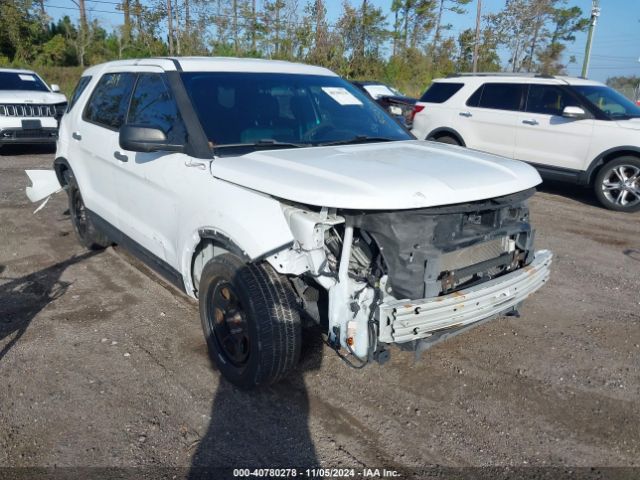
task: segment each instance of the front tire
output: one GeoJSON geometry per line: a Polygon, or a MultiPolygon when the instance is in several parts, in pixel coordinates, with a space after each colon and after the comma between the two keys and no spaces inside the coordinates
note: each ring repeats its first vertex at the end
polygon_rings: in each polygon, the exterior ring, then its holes
{"type": "Polygon", "coordinates": [[[107,236],[97,229],[89,216],[76,180],[73,174],[69,169],[64,172],[64,177],[66,181],[69,204],[69,212],[71,217],[71,221],[78,241],[86,248],[90,250],[99,250],[105,248],[111,244],[107,236]]]}
{"type": "Polygon", "coordinates": [[[281,379],[296,366],[300,356],[301,338],[301,325],[297,301],[287,279],[276,272],[268,265],[246,264],[233,254],[223,254],[209,261],[203,269],[199,287],[200,316],[210,356],[223,376],[232,383],[242,388],[250,389],[275,383],[281,379]]]}
{"type": "Polygon", "coordinates": [[[604,207],[611,210],[625,212],[635,212],[640,210],[640,159],[632,156],[625,156],[604,164],[596,176],[594,183],[594,191],[597,198],[604,207]]]}

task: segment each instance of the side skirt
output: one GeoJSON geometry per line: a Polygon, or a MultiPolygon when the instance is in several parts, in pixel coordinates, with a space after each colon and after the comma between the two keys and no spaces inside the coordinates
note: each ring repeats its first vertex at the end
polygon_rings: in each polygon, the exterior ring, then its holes
{"type": "Polygon", "coordinates": [[[579,185],[586,185],[586,174],[587,172],[579,170],[568,169],[529,162],[528,163],[532,166],[537,169],[543,179],[545,179],[571,183],[579,185]]]}
{"type": "Polygon", "coordinates": [[[87,209],[87,213],[96,227],[106,235],[113,242],[123,247],[148,266],[181,291],[186,293],[182,275],[174,268],[166,262],[155,255],[98,215],[87,209]]]}

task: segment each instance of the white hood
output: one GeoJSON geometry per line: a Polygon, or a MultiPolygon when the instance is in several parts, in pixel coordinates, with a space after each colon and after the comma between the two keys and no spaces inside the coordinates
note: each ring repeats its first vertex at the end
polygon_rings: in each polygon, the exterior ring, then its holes
{"type": "Polygon", "coordinates": [[[66,98],[64,94],[43,91],[21,90],[0,90],[0,104],[6,103],[7,104],[21,104],[25,103],[30,104],[56,104],[66,102],[66,98]]]}
{"type": "Polygon", "coordinates": [[[406,209],[445,205],[493,198],[529,189],[542,182],[535,169],[525,163],[454,146],[416,140],[396,142],[327,147],[316,147],[254,152],[245,156],[216,158],[212,163],[212,173],[214,177],[281,198],[309,205],[355,209],[406,209]]]}
{"type": "MultiPolygon", "coordinates": [[[[633,119],[624,120],[620,120],[616,122],[618,126],[625,128],[637,130],[640,130],[640,118],[631,118],[633,119]]],[[[639,140],[640,142],[640,137],[639,140]]]]}

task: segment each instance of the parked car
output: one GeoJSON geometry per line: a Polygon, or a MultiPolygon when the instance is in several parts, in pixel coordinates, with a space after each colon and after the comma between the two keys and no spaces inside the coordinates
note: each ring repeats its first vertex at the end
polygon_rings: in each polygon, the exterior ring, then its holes
{"type": "Polygon", "coordinates": [[[383,83],[372,81],[352,81],[351,83],[364,92],[394,116],[410,130],[412,126],[413,115],[412,112],[417,99],[406,96],[397,90],[383,83]]]}
{"type": "Polygon", "coordinates": [[[640,210],[640,108],[621,94],[601,83],[583,79],[566,77],[478,74],[474,75],[458,75],[435,81],[416,105],[416,111],[412,132],[417,138],[464,146],[525,161],[536,167],[543,177],[592,187],[601,204],[612,210],[632,212],[640,210]]]}
{"type": "MultiPolygon", "coordinates": [[[[325,68],[278,61],[222,58],[178,58],[116,61],[88,68],[81,78],[62,122],[54,166],[52,191],[65,185],[75,234],[86,248],[103,248],[115,241],[132,251],[199,302],[201,322],[212,359],[227,380],[247,388],[276,382],[295,366],[300,352],[302,322],[318,323],[324,331],[328,343],[351,367],[387,359],[390,345],[419,350],[501,314],[515,313],[521,302],[547,281],[552,255],[547,251],[534,252],[527,202],[541,180],[536,171],[524,163],[471,151],[418,141],[356,88],[325,68]]],[[[34,201],[34,191],[43,191],[36,185],[27,192],[34,201]]]]}
{"type": "Polygon", "coordinates": [[[56,143],[59,120],[67,106],[66,97],[60,91],[57,85],[48,86],[35,72],[29,70],[0,68],[0,146],[10,144],[56,143]]]}

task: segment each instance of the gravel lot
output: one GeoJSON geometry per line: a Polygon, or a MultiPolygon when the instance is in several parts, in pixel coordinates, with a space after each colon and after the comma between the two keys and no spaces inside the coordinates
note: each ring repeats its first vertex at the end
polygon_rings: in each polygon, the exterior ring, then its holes
{"type": "Polygon", "coordinates": [[[588,192],[560,185],[546,186],[531,202],[538,247],[554,250],[555,258],[551,282],[524,305],[521,318],[498,319],[427,351],[418,362],[408,353],[393,350],[390,363],[354,371],[310,335],[304,359],[292,378],[258,394],[238,391],[222,380],[209,361],[195,303],[171,288],[117,247],[96,254],[84,252],[75,239],[68,216],[65,195],[58,195],[37,215],[24,193],[27,168],[51,168],[52,149],[4,148],[0,160],[0,466],[230,466],[419,467],[427,465],[472,466],[500,465],[639,466],[640,454],[640,214],[616,214],[597,207],[588,192]]]}

